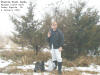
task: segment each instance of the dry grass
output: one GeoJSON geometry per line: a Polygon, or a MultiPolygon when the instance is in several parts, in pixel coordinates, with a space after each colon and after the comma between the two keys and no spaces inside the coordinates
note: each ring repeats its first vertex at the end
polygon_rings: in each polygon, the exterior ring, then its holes
{"type": "Polygon", "coordinates": [[[73,70],[75,71],[63,71],[62,74],[65,75],[81,75],[81,72],[77,70],[73,70]]]}
{"type": "MultiPolygon", "coordinates": [[[[34,61],[48,61],[46,60],[50,59],[51,56],[49,52],[39,52],[37,56],[33,50],[28,50],[26,51],[2,51],[4,52],[0,53],[0,57],[7,60],[10,59],[14,61],[15,62],[17,62],[9,65],[11,67],[9,68],[10,67],[6,68],[2,68],[1,67],[0,72],[11,73],[24,73],[22,74],[27,75],[29,72],[30,74],[28,75],[30,75],[34,72],[33,71],[32,69],[26,70],[19,69],[15,67],[12,66],[15,66],[20,65],[33,64],[34,61]]],[[[100,65],[100,57],[99,56],[97,57],[82,56],[81,56],[75,60],[71,61],[66,59],[63,59],[63,66],[71,67],[80,66],[88,66],[92,63],[94,63],[100,65]]],[[[64,74],[62,75],[81,75],[82,71],[74,70],[72,71],[65,71],[61,72],[64,74]]],[[[52,73],[51,71],[49,75],[55,75],[53,74],[58,75],[57,72],[58,71],[53,71],[52,73]]],[[[97,72],[84,71],[86,72],[84,73],[97,74],[97,72]]],[[[45,75],[43,73],[40,75],[45,75]]]]}
{"type": "MultiPolygon", "coordinates": [[[[81,72],[77,70],[72,70],[74,71],[62,71],[62,75],[81,75],[81,72]]],[[[58,71],[53,71],[49,74],[52,75],[58,75],[58,71]]]]}
{"type": "Polygon", "coordinates": [[[81,67],[85,66],[89,66],[92,62],[90,58],[91,57],[86,56],[88,57],[84,56],[82,56],[78,58],[73,62],[77,65],[75,66],[83,66],[81,67]]]}
{"type": "Polygon", "coordinates": [[[100,56],[95,57],[89,56],[80,56],[80,57],[72,61],[65,59],[63,59],[63,65],[69,67],[81,66],[82,67],[87,67],[92,63],[99,65],[100,65],[100,56]]]}
{"type": "Polygon", "coordinates": [[[63,59],[63,65],[69,67],[82,66],[89,66],[92,62],[91,58],[90,57],[82,56],[78,58],[77,59],[72,61],[65,59],[63,59]]]}
{"type": "MultiPolygon", "coordinates": [[[[33,50],[18,51],[14,50],[15,51],[4,51],[0,53],[0,57],[7,60],[10,59],[11,59],[17,63],[18,64],[22,64],[20,65],[25,64],[31,64],[35,61],[47,61],[51,56],[49,52],[39,52],[37,56],[33,50]]],[[[82,56],[81,56],[75,60],[71,61],[63,58],[63,65],[68,67],[81,66],[88,66],[92,63],[94,63],[100,65],[100,56],[96,57],[82,56]]]]}
{"type": "Polygon", "coordinates": [[[98,73],[99,72],[89,71],[79,71],[81,72],[90,73],[88,74],[93,74],[97,75],[98,73]]]}
{"type": "Polygon", "coordinates": [[[87,67],[92,63],[96,63],[94,64],[100,65],[100,56],[96,57],[88,56],[80,56],[80,57],[72,61],[65,59],[63,59],[63,65],[69,67],[81,66],[82,67],[87,67]]]}
{"type": "Polygon", "coordinates": [[[31,69],[26,70],[20,69],[19,69],[16,67],[9,67],[2,71],[4,73],[13,74],[17,73],[22,74],[26,74],[27,75],[28,73],[32,74],[33,72],[33,70],[31,69]]]}
{"type": "Polygon", "coordinates": [[[1,53],[0,52],[0,57],[6,60],[10,59],[19,64],[23,64],[23,65],[27,64],[31,64],[35,61],[47,61],[50,57],[50,53],[48,52],[39,52],[37,56],[33,50],[28,50],[26,51],[5,51],[1,53]]]}
{"type": "MultiPolygon", "coordinates": [[[[4,70],[2,72],[10,74],[14,74],[17,73],[25,75],[34,75],[34,71],[31,69],[26,70],[20,69],[16,68],[18,67],[12,67],[10,66],[8,67],[4,70]]],[[[83,72],[90,74],[98,74],[98,72],[90,71],[79,71],[75,69],[72,71],[62,71],[62,75],[82,75],[83,72]]],[[[58,75],[58,71],[57,70],[53,70],[55,71],[49,72],[49,75],[58,75]]],[[[45,73],[43,72],[37,72],[42,74],[40,75],[45,75],[45,73]]]]}
{"type": "MultiPolygon", "coordinates": [[[[83,72],[90,74],[96,74],[94,75],[98,74],[98,72],[90,71],[79,71],[75,69],[72,71],[62,71],[62,75],[82,75],[83,72]]],[[[53,73],[52,71],[50,75],[58,75],[57,71],[53,71],[53,73]]]]}
{"type": "Polygon", "coordinates": [[[100,56],[95,56],[97,57],[91,57],[92,62],[98,65],[100,65],[100,56]]]}
{"type": "Polygon", "coordinates": [[[74,62],[66,59],[63,59],[63,66],[70,67],[76,66],[74,62]]]}

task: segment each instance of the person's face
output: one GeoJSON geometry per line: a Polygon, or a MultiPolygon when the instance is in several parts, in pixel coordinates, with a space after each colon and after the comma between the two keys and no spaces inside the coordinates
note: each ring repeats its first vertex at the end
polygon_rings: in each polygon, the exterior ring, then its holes
{"type": "Polygon", "coordinates": [[[53,24],[52,22],[51,28],[53,29],[57,29],[57,23],[55,21],[53,24]]]}

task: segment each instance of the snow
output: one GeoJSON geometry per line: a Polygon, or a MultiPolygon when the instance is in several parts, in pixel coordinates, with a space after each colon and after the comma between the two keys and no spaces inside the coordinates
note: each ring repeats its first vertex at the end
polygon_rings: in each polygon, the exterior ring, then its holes
{"type": "MultiPolygon", "coordinates": [[[[28,70],[28,69],[31,69],[34,70],[35,66],[34,64],[33,65],[23,65],[23,66],[17,66],[17,68],[19,68],[19,69],[28,70]]],[[[50,73],[49,72],[37,73],[37,72],[33,73],[33,75],[40,75],[43,74],[43,75],[50,75],[50,73]]],[[[34,62],[35,63],[35,62],[34,62]]]]}
{"type": "Polygon", "coordinates": [[[47,48],[44,48],[43,51],[45,52],[49,52],[51,51],[47,48]]]}
{"type": "MultiPolygon", "coordinates": [[[[33,64],[31,65],[27,65],[17,66],[17,68],[25,70],[31,69],[34,70],[35,66],[34,64],[37,62],[33,62],[33,64]]],[[[50,71],[50,67],[52,68],[53,65],[49,66],[49,64],[52,64],[51,59],[50,59],[45,63],[46,67],[45,65],[45,70],[50,71]],[[47,67],[48,65],[49,67],[47,67]]]]}
{"type": "MultiPolygon", "coordinates": [[[[22,50],[22,47],[17,47],[18,50],[22,50]]],[[[24,50],[30,50],[26,47],[23,47],[24,50]]]]}
{"type": "MultiPolygon", "coordinates": [[[[76,69],[76,70],[81,71],[82,71],[82,75],[100,75],[100,65],[90,64],[90,66],[88,67],[65,67],[64,65],[62,70],[68,71],[72,71],[76,69]],[[97,74],[93,74],[87,73],[84,71],[97,72],[97,74]]],[[[24,70],[30,70],[28,69],[34,70],[35,66],[34,63],[37,63],[35,62],[32,63],[34,64],[26,65],[17,66],[17,68],[24,70]]],[[[14,62],[11,60],[6,60],[0,59],[0,68],[2,68],[6,67],[14,62]]],[[[47,71],[49,67],[46,66],[49,66],[50,62],[51,59],[49,59],[46,63],[45,61],[45,66],[46,64],[45,68],[47,71]]],[[[22,74],[12,74],[0,73],[0,75],[24,75],[22,74]]],[[[43,72],[42,74],[44,75],[50,75],[50,73],[48,72],[43,72]]],[[[42,73],[35,73],[37,72],[33,73],[33,75],[42,75],[40,74],[42,73]]]]}
{"type": "Polygon", "coordinates": [[[1,75],[7,75],[9,74],[1,73],[0,74],[1,75]]]}
{"type": "Polygon", "coordinates": [[[65,66],[64,70],[73,71],[75,69],[81,71],[89,71],[93,72],[91,71],[100,73],[100,66],[98,65],[92,64],[88,67],[74,67],[66,68],[65,66]]]}
{"type": "Polygon", "coordinates": [[[31,69],[34,70],[35,65],[24,65],[22,66],[17,66],[17,68],[25,70],[31,69]]]}
{"type": "MultiPolygon", "coordinates": [[[[49,73],[45,72],[44,73],[40,74],[42,73],[33,73],[33,75],[51,75],[49,73]]],[[[17,74],[19,73],[15,74],[12,74],[0,73],[0,75],[25,75],[23,74],[19,74],[21,73],[17,74]]],[[[30,75],[30,74],[29,73],[29,75],[30,75]]],[[[31,73],[31,75],[32,75],[32,74],[31,73]]]]}
{"type": "Polygon", "coordinates": [[[1,75],[24,75],[19,73],[19,74],[18,73],[16,74],[12,74],[0,73],[0,75],[1,75]]]}
{"type": "Polygon", "coordinates": [[[45,73],[40,74],[42,73],[33,73],[33,75],[50,75],[50,73],[44,72],[45,73]]]}
{"type": "Polygon", "coordinates": [[[8,43],[5,47],[5,48],[10,49],[11,47],[8,43]]]}
{"type": "MultiPolygon", "coordinates": [[[[12,60],[8,60],[8,61],[0,59],[0,68],[3,68],[7,66],[13,62],[12,60]]],[[[0,75],[1,75],[1,74],[0,73],[0,75]]]]}
{"type": "MultiPolygon", "coordinates": [[[[99,74],[93,74],[94,75],[100,75],[100,71],[100,65],[91,64],[89,67],[65,67],[64,65],[62,70],[68,71],[72,71],[76,69],[76,70],[81,71],[83,72],[82,75],[92,75],[92,74],[86,73],[85,72],[86,71],[95,72],[99,73],[99,74]]],[[[27,65],[19,66],[16,68],[24,69],[22,70],[32,69],[33,70],[35,66],[34,64],[32,65],[27,65]]],[[[50,59],[44,64],[48,66],[50,63],[51,59],[50,59]]],[[[49,70],[48,69],[50,68],[45,66],[45,68],[48,72],[49,70]]],[[[39,75],[39,73],[35,73],[35,75],[39,75]]],[[[48,75],[47,72],[45,75],[47,74],[48,75]]],[[[44,73],[45,73],[45,72],[44,71],[44,73]]]]}
{"type": "Polygon", "coordinates": [[[100,72],[100,66],[97,65],[93,66],[95,65],[91,65],[88,67],[78,67],[75,69],[83,71],[89,71],[100,72]],[[95,67],[96,66],[98,67],[95,67]]]}

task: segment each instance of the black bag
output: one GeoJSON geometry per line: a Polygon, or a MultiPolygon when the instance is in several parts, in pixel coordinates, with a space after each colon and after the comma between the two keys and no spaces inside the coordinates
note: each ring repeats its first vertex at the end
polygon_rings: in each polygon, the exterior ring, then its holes
{"type": "Polygon", "coordinates": [[[34,72],[41,71],[42,73],[45,69],[44,65],[44,61],[40,61],[42,62],[36,62],[35,65],[34,72]]]}

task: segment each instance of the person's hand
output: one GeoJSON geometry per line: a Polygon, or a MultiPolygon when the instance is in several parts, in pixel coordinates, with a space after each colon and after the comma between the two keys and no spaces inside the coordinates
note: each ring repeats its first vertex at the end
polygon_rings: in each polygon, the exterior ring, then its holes
{"type": "Polygon", "coordinates": [[[60,47],[59,49],[60,53],[62,51],[62,47],[60,47]]]}
{"type": "Polygon", "coordinates": [[[48,38],[52,35],[50,34],[52,33],[48,32],[48,38]]]}

